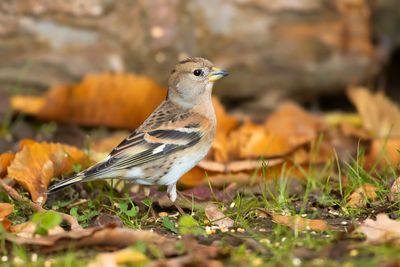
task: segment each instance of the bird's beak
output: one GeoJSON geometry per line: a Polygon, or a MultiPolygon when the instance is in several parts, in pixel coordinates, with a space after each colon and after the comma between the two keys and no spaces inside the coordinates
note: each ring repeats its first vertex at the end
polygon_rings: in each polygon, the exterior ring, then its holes
{"type": "Polygon", "coordinates": [[[211,82],[214,82],[222,78],[223,77],[228,75],[228,72],[224,70],[222,70],[218,68],[213,67],[211,72],[210,72],[208,76],[208,80],[211,82]]]}

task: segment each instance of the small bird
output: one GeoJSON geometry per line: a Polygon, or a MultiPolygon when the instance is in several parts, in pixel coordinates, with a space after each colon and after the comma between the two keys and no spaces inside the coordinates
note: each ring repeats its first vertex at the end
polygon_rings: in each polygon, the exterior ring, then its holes
{"type": "Polygon", "coordinates": [[[168,83],[168,93],[166,98],[150,116],[145,120],[143,124],[111,151],[107,158],[67,179],[50,187],[48,193],[56,191],[79,182],[84,182],[102,179],[116,178],[128,180],[143,185],[166,185],[168,196],[173,203],[177,199],[176,184],[180,177],[194,167],[199,161],[205,157],[211,146],[216,131],[216,117],[211,98],[214,82],[227,75],[226,71],[214,67],[209,60],[198,57],[191,57],[179,62],[172,71],[168,83]]]}

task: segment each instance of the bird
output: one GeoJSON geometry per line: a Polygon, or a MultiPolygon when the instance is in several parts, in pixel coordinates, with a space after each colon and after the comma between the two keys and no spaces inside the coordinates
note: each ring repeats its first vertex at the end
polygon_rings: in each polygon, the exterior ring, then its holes
{"type": "Polygon", "coordinates": [[[143,185],[161,185],[166,186],[169,199],[173,202],[177,200],[176,184],[181,177],[205,157],[211,147],[216,132],[216,117],[212,102],[212,91],[214,83],[223,77],[228,75],[227,71],[215,67],[211,61],[200,57],[190,57],[178,62],[172,71],[168,80],[168,92],[166,98],[142,124],[109,153],[105,159],[82,171],[60,182],[49,187],[47,193],[49,194],[77,183],[105,179],[122,179],[143,185]]]}

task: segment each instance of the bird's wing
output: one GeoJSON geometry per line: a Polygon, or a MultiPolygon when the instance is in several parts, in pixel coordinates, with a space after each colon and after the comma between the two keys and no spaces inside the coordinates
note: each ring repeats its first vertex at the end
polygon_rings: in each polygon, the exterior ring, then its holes
{"type": "Polygon", "coordinates": [[[147,122],[154,120],[154,115],[149,118],[140,128],[124,140],[112,151],[107,159],[84,171],[85,177],[94,178],[123,169],[141,166],[141,165],[170,155],[178,151],[191,147],[200,142],[204,131],[205,118],[201,116],[195,116],[191,113],[190,116],[181,116],[178,118],[175,116],[165,116],[161,118],[156,118],[157,125],[147,122]]]}

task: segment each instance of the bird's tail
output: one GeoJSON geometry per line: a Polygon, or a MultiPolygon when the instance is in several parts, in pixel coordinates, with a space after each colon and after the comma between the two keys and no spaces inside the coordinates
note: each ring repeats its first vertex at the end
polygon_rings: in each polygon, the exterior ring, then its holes
{"type": "Polygon", "coordinates": [[[76,183],[81,182],[85,177],[85,175],[81,174],[78,173],[78,174],[74,176],[60,182],[56,184],[49,187],[47,193],[52,193],[59,190],[72,185],[76,183]]]}

